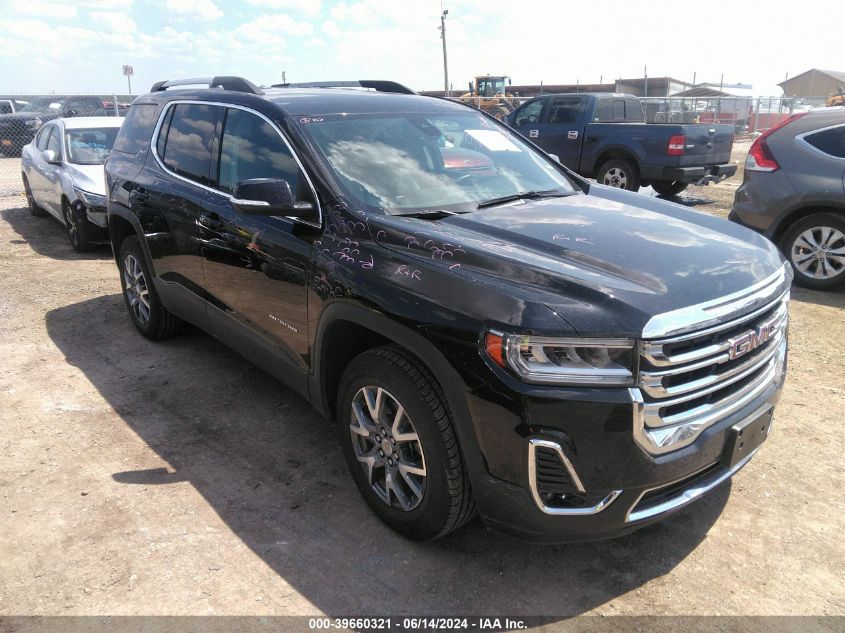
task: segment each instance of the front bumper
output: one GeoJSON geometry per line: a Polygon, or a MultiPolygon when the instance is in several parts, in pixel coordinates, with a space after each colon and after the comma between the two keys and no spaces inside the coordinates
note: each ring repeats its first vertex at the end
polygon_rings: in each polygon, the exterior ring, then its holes
{"type": "Polygon", "coordinates": [[[710,165],[690,167],[668,167],[663,169],[662,180],[669,181],[677,181],[695,184],[702,184],[717,183],[734,175],[737,170],[737,166],[733,164],[717,164],[715,165],[710,165]]]}

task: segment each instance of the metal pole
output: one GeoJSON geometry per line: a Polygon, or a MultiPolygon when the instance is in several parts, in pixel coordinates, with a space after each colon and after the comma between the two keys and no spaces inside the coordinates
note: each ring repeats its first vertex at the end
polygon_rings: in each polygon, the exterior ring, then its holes
{"type": "Polygon", "coordinates": [[[283,70],[282,73],[282,79],[283,79],[282,83],[284,84],[288,83],[286,81],[286,71],[283,70]]]}
{"type": "Polygon", "coordinates": [[[128,92],[130,96],[132,94],[131,87],[131,75],[129,75],[127,73],[128,88],[128,92]]]}
{"type": "Polygon", "coordinates": [[[647,66],[644,65],[644,97],[647,98],[648,96],[648,83],[647,66]]]}
{"type": "Polygon", "coordinates": [[[448,74],[447,53],[446,31],[445,20],[448,13],[448,9],[442,12],[441,19],[441,33],[443,53],[444,79],[444,97],[450,97],[448,74]]]}
{"type": "Polygon", "coordinates": [[[115,116],[119,116],[118,103],[118,99],[116,95],[113,95],[114,103],[114,110],[115,116]]]}

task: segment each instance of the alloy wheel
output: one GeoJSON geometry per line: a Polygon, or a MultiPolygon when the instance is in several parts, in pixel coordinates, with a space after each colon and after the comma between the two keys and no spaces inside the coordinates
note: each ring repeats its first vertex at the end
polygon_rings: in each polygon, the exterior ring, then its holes
{"type": "Polygon", "coordinates": [[[791,246],[791,258],[797,269],[805,275],[814,279],[830,279],[839,275],[845,271],[845,233],[835,228],[827,226],[818,226],[806,230],[799,234],[791,246]]]}
{"type": "Polygon", "coordinates": [[[125,257],[123,269],[124,289],[130,308],[138,322],[142,324],[149,322],[150,316],[150,307],[149,292],[146,279],[142,268],[139,262],[134,255],[129,254],[125,257]]]}
{"type": "Polygon", "coordinates": [[[380,386],[364,386],[352,398],[350,428],[353,450],[374,493],[387,505],[407,512],[417,507],[422,500],[426,485],[426,470],[424,454],[418,434],[404,407],[395,396],[380,386]]]}
{"type": "Polygon", "coordinates": [[[79,226],[78,221],[72,207],[66,204],[64,207],[64,214],[67,228],[72,245],[77,246],[79,238],[79,226]]]}
{"type": "Polygon", "coordinates": [[[624,189],[626,188],[628,180],[627,174],[621,169],[617,167],[611,167],[605,174],[603,180],[603,184],[613,187],[624,189]]]}

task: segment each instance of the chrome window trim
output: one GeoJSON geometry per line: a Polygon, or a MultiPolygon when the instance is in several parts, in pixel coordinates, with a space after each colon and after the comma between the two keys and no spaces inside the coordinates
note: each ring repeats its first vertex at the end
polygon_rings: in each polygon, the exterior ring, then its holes
{"type": "Polygon", "coordinates": [[[556,508],[545,505],[539,495],[537,486],[536,465],[536,451],[538,447],[550,448],[556,452],[564,465],[577,489],[581,493],[585,492],[583,485],[570,461],[558,443],[531,437],[528,444],[528,464],[529,488],[533,499],[538,508],[545,514],[557,516],[588,516],[600,513],[612,504],[622,492],[622,490],[614,490],[593,506],[576,508],[556,508]]]}
{"type": "Polygon", "coordinates": [[[812,130],[796,135],[795,139],[797,143],[812,152],[822,157],[839,161],[845,161],[845,157],[836,156],[823,151],[806,140],[806,137],[833,129],[845,127],[845,122],[836,124],[812,130]]]}
{"type": "Polygon", "coordinates": [[[176,173],[167,168],[157,153],[157,144],[162,125],[169,109],[179,104],[188,104],[214,106],[241,110],[257,116],[269,124],[281,138],[293,157],[309,186],[318,212],[318,221],[314,222],[302,219],[295,216],[267,216],[278,218],[282,217],[291,221],[318,228],[322,228],[323,215],[317,192],[309,175],[298,155],[282,130],[271,120],[266,116],[254,109],[236,104],[222,102],[191,99],[175,99],[166,103],[161,112],[150,141],[150,150],[160,168],[168,174],[187,183],[226,198],[232,204],[235,200],[230,194],[206,185],[199,183],[176,173]]]}
{"type": "Polygon", "coordinates": [[[778,270],[759,282],[745,289],[711,300],[653,316],[643,328],[642,339],[660,338],[678,335],[719,324],[719,319],[724,316],[753,310],[763,304],[771,303],[776,295],[783,294],[792,278],[792,269],[787,261],[778,270]]]}
{"type": "MultiPolygon", "coordinates": [[[[682,507],[706,494],[733,476],[747,464],[756,454],[760,450],[759,446],[748,455],[730,469],[720,473],[714,478],[704,483],[685,489],[675,497],[654,506],[641,510],[634,510],[645,494],[671,484],[645,490],[638,497],[627,512],[625,522],[631,523],[651,518],[682,507]]],[[[763,407],[749,417],[762,413],[767,407],[763,407]]]]}

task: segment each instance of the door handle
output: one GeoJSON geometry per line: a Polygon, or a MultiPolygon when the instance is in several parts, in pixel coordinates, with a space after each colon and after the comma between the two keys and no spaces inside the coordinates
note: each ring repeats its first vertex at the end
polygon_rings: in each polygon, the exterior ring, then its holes
{"type": "Polygon", "coordinates": [[[134,203],[140,203],[142,204],[149,200],[150,196],[143,188],[138,188],[133,190],[130,196],[131,201],[134,203]]]}

